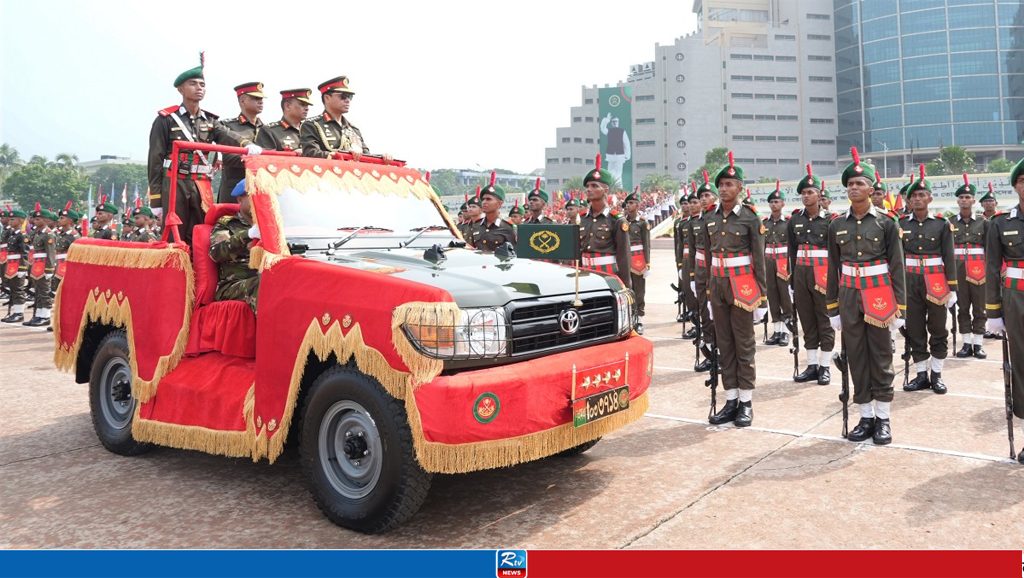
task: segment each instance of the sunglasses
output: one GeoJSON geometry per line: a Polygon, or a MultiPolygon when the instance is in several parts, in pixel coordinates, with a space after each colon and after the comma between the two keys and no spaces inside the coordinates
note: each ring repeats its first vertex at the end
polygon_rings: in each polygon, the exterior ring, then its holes
{"type": "Polygon", "coordinates": [[[354,94],[348,93],[335,93],[336,95],[337,96],[343,100],[352,100],[354,96],[354,94]]]}

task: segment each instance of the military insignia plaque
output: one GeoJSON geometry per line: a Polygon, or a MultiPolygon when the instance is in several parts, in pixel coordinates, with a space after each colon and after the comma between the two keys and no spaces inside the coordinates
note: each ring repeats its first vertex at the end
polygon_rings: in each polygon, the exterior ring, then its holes
{"type": "Polygon", "coordinates": [[[578,250],[579,227],[575,225],[537,224],[520,224],[517,229],[518,241],[516,251],[518,257],[530,259],[557,260],[570,260],[575,261],[579,259],[578,250]]]}

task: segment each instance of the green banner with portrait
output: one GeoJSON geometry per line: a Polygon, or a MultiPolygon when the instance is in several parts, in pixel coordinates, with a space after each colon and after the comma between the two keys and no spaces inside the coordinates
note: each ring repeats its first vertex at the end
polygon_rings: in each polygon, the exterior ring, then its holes
{"type": "Polygon", "coordinates": [[[599,101],[599,133],[602,164],[619,183],[623,190],[633,191],[632,134],[632,121],[631,111],[632,95],[631,86],[598,89],[599,101]]]}
{"type": "Polygon", "coordinates": [[[577,254],[578,225],[538,224],[522,224],[517,227],[517,241],[516,253],[519,258],[534,259],[575,261],[579,258],[577,254]]]}

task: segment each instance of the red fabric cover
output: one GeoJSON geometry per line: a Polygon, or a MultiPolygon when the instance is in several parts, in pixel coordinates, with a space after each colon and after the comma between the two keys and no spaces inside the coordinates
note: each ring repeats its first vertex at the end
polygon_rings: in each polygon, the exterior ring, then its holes
{"type": "Polygon", "coordinates": [[[589,370],[617,361],[621,363],[628,352],[628,366],[625,379],[629,386],[630,399],[634,400],[647,391],[653,367],[653,343],[646,338],[634,336],[626,340],[552,355],[520,363],[438,377],[417,389],[414,394],[426,441],[455,444],[505,439],[544,431],[573,421],[571,406],[573,365],[577,368],[576,398],[618,386],[583,389],[581,384],[589,370]],[[474,416],[474,407],[480,395],[487,392],[497,395],[499,402],[498,415],[489,423],[480,423],[474,416]]]}
{"type": "MultiPolygon", "coordinates": [[[[187,287],[186,272],[171,265],[148,269],[93,265],[74,261],[74,246],[69,253],[67,274],[61,284],[60,315],[60,332],[56,337],[58,347],[66,351],[71,349],[76,342],[87,305],[97,299],[107,302],[123,303],[127,299],[131,308],[131,320],[136,338],[132,345],[139,378],[148,381],[152,380],[160,358],[171,354],[184,322],[187,287]]],[[[169,244],[161,242],[146,244],[83,238],[74,243],[80,246],[98,246],[145,251],[165,251],[170,257],[169,244]]],[[[188,248],[180,243],[177,248],[188,248]]]]}
{"type": "MultiPolygon", "coordinates": [[[[305,363],[305,354],[299,359],[299,347],[311,323],[315,321],[323,333],[350,314],[353,325],[341,330],[347,335],[358,323],[365,344],[381,353],[393,369],[409,371],[392,344],[391,311],[399,305],[409,302],[453,302],[451,295],[443,289],[395,277],[297,257],[285,257],[262,273],[259,300],[259,322],[262,329],[257,332],[257,371],[255,416],[261,416],[264,424],[275,418],[281,424],[294,365],[305,363]],[[325,313],[330,316],[324,325],[325,313]]],[[[278,434],[279,430],[268,433],[271,437],[278,434]]]]}
{"type": "Polygon", "coordinates": [[[242,431],[246,430],[243,412],[246,395],[253,383],[255,368],[255,361],[214,353],[209,353],[199,357],[182,359],[176,368],[162,379],[156,396],[149,402],[140,406],[140,416],[144,419],[180,425],[197,426],[220,431],[242,431]]]}
{"type": "Polygon", "coordinates": [[[221,204],[215,204],[211,206],[206,214],[204,224],[209,225],[215,225],[220,218],[226,216],[232,216],[238,213],[239,209],[239,205],[234,203],[225,203],[221,204]]]}
{"type": "Polygon", "coordinates": [[[193,314],[186,355],[193,356],[203,353],[215,351],[232,356],[247,358],[255,358],[256,350],[256,318],[251,309],[244,301],[218,301],[201,307],[193,314]]]}
{"type": "Polygon", "coordinates": [[[211,303],[214,299],[219,278],[219,267],[209,256],[209,252],[211,244],[210,237],[213,227],[209,225],[196,225],[193,230],[193,240],[192,244],[193,250],[192,258],[195,277],[195,303],[197,307],[211,303]]]}

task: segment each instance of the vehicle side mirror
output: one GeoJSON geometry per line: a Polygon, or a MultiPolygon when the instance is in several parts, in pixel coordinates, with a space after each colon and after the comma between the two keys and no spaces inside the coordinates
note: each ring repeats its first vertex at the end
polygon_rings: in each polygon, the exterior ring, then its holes
{"type": "Polygon", "coordinates": [[[514,247],[511,242],[506,242],[505,244],[496,248],[494,252],[495,256],[502,260],[510,260],[516,258],[516,252],[514,247]]]}
{"type": "Polygon", "coordinates": [[[424,252],[423,259],[436,264],[447,260],[447,257],[444,253],[444,249],[438,244],[434,244],[424,252]]]}
{"type": "Polygon", "coordinates": [[[297,243],[293,243],[289,242],[288,247],[290,254],[295,255],[301,255],[308,251],[309,247],[307,244],[297,243]]]}
{"type": "Polygon", "coordinates": [[[462,248],[466,247],[467,243],[464,239],[453,239],[448,244],[449,248],[462,248]]]}

